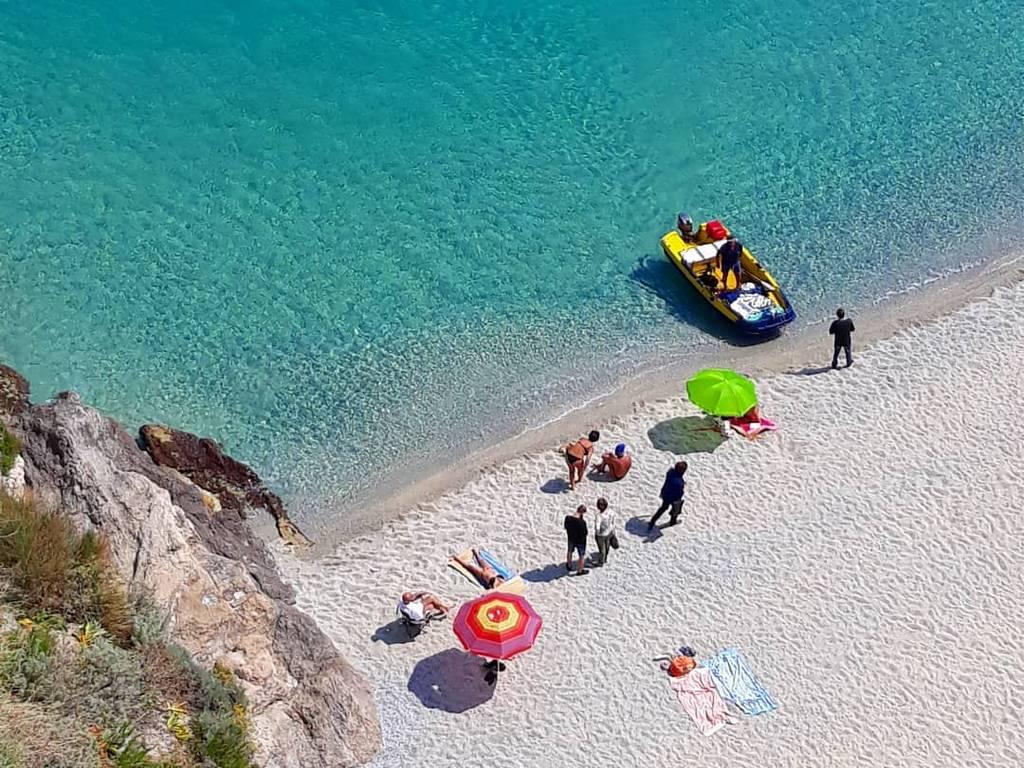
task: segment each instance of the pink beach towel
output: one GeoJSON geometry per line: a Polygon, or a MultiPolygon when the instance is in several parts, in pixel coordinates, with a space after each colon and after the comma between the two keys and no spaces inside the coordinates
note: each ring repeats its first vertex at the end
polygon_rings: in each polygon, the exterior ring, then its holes
{"type": "Polygon", "coordinates": [[[731,419],[729,423],[732,428],[746,437],[753,438],[762,433],[768,431],[775,431],[777,428],[774,422],[766,418],[760,418],[762,420],[749,422],[741,419],[731,419]]]}
{"type": "Polygon", "coordinates": [[[725,702],[717,692],[710,671],[703,667],[697,667],[686,675],[670,680],[670,686],[675,691],[681,705],[691,718],[703,736],[710,736],[727,723],[727,714],[725,702]]]}

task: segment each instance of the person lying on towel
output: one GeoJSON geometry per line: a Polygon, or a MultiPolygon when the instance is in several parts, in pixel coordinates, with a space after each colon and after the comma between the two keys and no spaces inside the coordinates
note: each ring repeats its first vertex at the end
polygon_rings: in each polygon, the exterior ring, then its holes
{"type": "Polygon", "coordinates": [[[479,583],[489,590],[504,583],[505,579],[489,564],[482,558],[476,549],[472,549],[474,561],[465,560],[456,555],[452,558],[457,562],[477,579],[479,583]]]}
{"type": "Polygon", "coordinates": [[[736,430],[749,437],[754,437],[764,431],[772,431],[776,429],[775,423],[761,415],[758,407],[754,406],[744,416],[728,419],[728,423],[736,430]]]}
{"type": "Polygon", "coordinates": [[[446,617],[451,608],[434,595],[427,592],[407,592],[402,594],[398,609],[406,617],[412,621],[419,623],[431,618],[446,617]]]}

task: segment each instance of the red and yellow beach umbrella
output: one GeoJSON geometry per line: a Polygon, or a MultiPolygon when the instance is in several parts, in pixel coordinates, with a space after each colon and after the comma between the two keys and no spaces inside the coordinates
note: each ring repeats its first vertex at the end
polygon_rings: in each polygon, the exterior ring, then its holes
{"type": "Polygon", "coordinates": [[[491,592],[461,606],[453,624],[453,629],[466,651],[477,656],[498,660],[507,660],[531,648],[542,626],[542,619],[523,596],[511,593],[491,592]]]}

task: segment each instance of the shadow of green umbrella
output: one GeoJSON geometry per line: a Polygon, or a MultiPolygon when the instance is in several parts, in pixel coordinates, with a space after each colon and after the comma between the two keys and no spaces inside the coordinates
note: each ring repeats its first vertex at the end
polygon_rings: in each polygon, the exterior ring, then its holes
{"type": "Polygon", "coordinates": [[[725,441],[716,418],[705,416],[690,416],[688,417],[677,417],[660,422],[648,431],[648,436],[654,448],[676,454],[686,454],[703,452],[710,453],[725,441]]]}

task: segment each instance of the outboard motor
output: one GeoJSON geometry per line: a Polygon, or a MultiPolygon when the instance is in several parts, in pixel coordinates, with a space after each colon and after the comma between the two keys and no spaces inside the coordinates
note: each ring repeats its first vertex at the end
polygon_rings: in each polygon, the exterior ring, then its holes
{"type": "Polygon", "coordinates": [[[683,211],[677,214],[677,227],[681,233],[689,235],[693,233],[693,221],[691,216],[683,211]]]}

